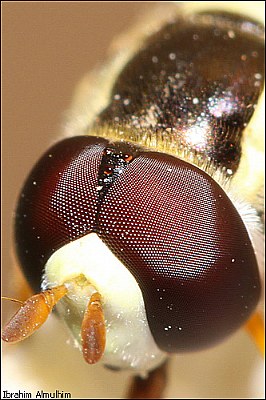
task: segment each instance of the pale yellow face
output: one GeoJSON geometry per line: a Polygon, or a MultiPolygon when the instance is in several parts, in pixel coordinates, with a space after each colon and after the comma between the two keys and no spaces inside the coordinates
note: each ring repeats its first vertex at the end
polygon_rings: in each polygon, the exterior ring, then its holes
{"type": "MultiPolygon", "coordinates": [[[[122,398],[129,381],[130,372],[126,371],[115,373],[106,369],[101,365],[90,366],[85,363],[78,349],[78,344],[69,334],[64,325],[54,315],[41,330],[28,340],[18,345],[9,347],[4,346],[3,359],[4,366],[3,375],[3,389],[12,392],[24,391],[32,393],[33,398],[38,391],[54,392],[56,390],[66,393],[71,393],[72,398],[122,398]]],[[[264,396],[263,361],[255,346],[243,329],[234,335],[227,341],[214,348],[194,354],[172,356],[170,371],[169,383],[165,396],[171,398],[240,397],[251,398],[264,396]]],[[[139,31],[133,29],[131,34],[134,38],[127,49],[124,44],[127,39],[123,37],[113,44],[115,56],[111,56],[106,67],[94,71],[87,76],[78,88],[74,97],[73,105],[61,136],[86,133],[94,116],[104,107],[113,80],[131,52],[135,52],[136,42],[144,35],[140,33],[148,23],[139,22],[139,31]],[[123,49],[117,53],[117,48],[123,49]]],[[[263,191],[262,181],[264,173],[264,146],[262,142],[264,135],[264,109],[262,96],[251,124],[246,128],[243,160],[230,192],[231,196],[261,209],[256,196],[259,191],[263,191]]],[[[264,2],[188,2],[178,6],[184,7],[184,12],[206,8],[223,9],[244,13],[263,22],[264,2]]],[[[60,284],[71,276],[71,266],[60,275],[57,269],[57,260],[51,259],[46,270],[47,279],[54,284],[60,284]]],[[[160,7],[160,11],[152,21],[150,31],[156,29],[171,13],[175,6],[174,4],[154,4],[155,8],[160,7]]],[[[116,293],[115,306],[119,305],[119,292],[116,287],[109,288],[106,297],[110,296],[113,289],[116,293]]],[[[254,236],[259,250],[263,243],[262,235],[255,232],[254,236]]],[[[141,313],[138,305],[141,300],[137,299],[129,312],[135,312],[134,306],[141,313]]],[[[133,335],[138,345],[143,343],[137,339],[138,329],[135,325],[133,335]]],[[[143,330],[141,339],[145,346],[147,331],[143,330]]],[[[129,293],[134,284],[129,277],[128,282],[129,293]]],[[[122,301],[125,308],[129,310],[126,297],[122,301]]],[[[157,352],[155,356],[162,360],[164,356],[157,352]]],[[[118,329],[113,335],[121,334],[122,330],[118,329]]],[[[99,29],[104,29],[104,19],[109,16],[103,16],[103,25],[99,29]]],[[[132,289],[133,297],[139,295],[132,289]]],[[[105,276],[109,285],[112,280],[105,276]]],[[[117,338],[123,343],[125,338],[117,338]]],[[[155,350],[151,343],[151,352],[155,350]]],[[[142,326],[144,318],[140,319],[142,326]]],[[[96,249],[97,243],[92,246],[96,249]]],[[[151,20],[149,15],[146,20],[151,20]]]]}
{"type": "MultiPolygon", "coordinates": [[[[167,354],[159,349],[154,340],[150,331],[147,319],[141,290],[133,276],[101,240],[96,233],[91,233],[62,247],[51,256],[45,267],[44,286],[57,286],[65,283],[80,275],[84,277],[101,294],[104,305],[104,314],[106,326],[106,344],[104,354],[101,362],[113,367],[129,370],[133,373],[146,374],[148,370],[153,369],[166,359],[167,354]]],[[[64,320],[72,334],[77,346],[81,348],[80,328],[82,321],[80,317],[87,305],[89,293],[83,291],[76,285],[71,285],[68,295],[62,299],[56,308],[60,318],[64,320]]]]}

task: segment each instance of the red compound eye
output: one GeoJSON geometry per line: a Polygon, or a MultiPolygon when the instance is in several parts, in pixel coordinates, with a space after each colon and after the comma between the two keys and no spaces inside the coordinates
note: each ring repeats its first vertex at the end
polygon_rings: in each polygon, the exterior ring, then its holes
{"type": "Polygon", "coordinates": [[[260,288],[257,265],[253,249],[245,227],[240,217],[230,200],[216,182],[205,173],[183,161],[164,154],[148,152],[136,158],[109,190],[102,203],[99,215],[100,236],[137,278],[143,294],[150,328],[159,347],[168,352],[194,350],[212,344],[238,328],[250,315],[258,300],[260,288]]]}
{"type": "Polygon", "coordinates": [[[258,301],[260,286],[256,258],[246,229],[237,211],[225,193],[214,180],[201,170],[172,156],[159,153],[143,151],[130,145],[114,144],[100,138],[84,136],[68,139],[59,143],[43,156],[32,172],[23,189],[17,212],[16,227],[16,238],[19,257],[28,279],[35,288],[39,286],[44,265],[53,252],[65,244],[95,231],[135,277],[142,291],[150,329],[158,346],[168,352],[175,352],[193,350],[209,346],[222,339],[242,325],[252,313],[258,301]],[[107,155],[105,149],[111,147],[110,160],[113,164],[113,175],[104,180],[104,167],[107,155]],[[131,162],[125,162],[123,154],[130,154],[131,162]]]}
{"type": "Polygon", "coordinates": [[[17,252],[26,277],[35,290],[39,291],[44,267],[49,257],[63,245],[93,231],[97,211],[98,193],[97,188],[98,184],[97,178],[102,158],[102,154],[108,142],[101,138],[94,138],[84,136],[63,140],[48,150],[33,169],[22,190],[17,208],[15,229],[17,252]]]}

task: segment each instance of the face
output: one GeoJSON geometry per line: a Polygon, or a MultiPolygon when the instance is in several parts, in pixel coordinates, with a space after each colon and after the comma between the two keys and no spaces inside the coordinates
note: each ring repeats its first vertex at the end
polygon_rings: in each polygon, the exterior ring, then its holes
{"type": "MultiPolygon", "coordinates": [[[[183,369],[187,364],[189,367],[189,374],[191,377],[191,364],[195,365],[197,364],[197,360],[202,360],[202,362],[209,364],[209,361],[207,361],[206,362],[205,356],[206,356],[208,360],[208,356],[213,358],[214,354],[216,354],[216,356],[220,353],[215,353],[215,352],[216,350],[209,351],[207,351],[199,353],[201,354],[190,356],[191,355],[185,356],[180,356],[180,354],[174,362],[175,364],[173,367],[173,371],[175,371],[177,367],[179,371],[180,370],[184,370],[183,369]]],[[[134,155],[134,160],[138,160],[140,155],[141,156],[145,158],[145,157],[154,162],[154,167],[156,170],[156,165],[157,165],[154,160],[155,158],[156,160],[156,155],[152,154],[138,154],[134,155]]],[[[88,373],[88,366],[84,365],[84,374],[86,370],[86,374],[90,375],[90,378],[84,378],[83,382],[85,381],[87,386],[88,379],[95,379],[95,375],[92,375],[90,370],[88,373]]],[[[98,376],[101,376],[101,379],[105,380],[105,375],[107,380],[108,379],[107,375],[104,374],[107,372],[98,369],[96,370],[94,368],[94,373],[97,371],[98,376]]],[[[215,369],[213,364],[211,364],[212,366],[212,371],[217,371],[217,373],[216,377],[221,375],[221,366],[216,364],[215,362],[216,368],[216,370],[215,369]]],[[[110,110],[111,109],[107,110],[101,120],[105,122],[108,121],[110,110]]],[[[226,348],[226,344],[217,347],[217,351],[220,349],[221,353],[226,354],[226,348]]],[[[167,162],[168,167],[170,168],[169,165],[170,165],[172,160],[171,157],[167,156],[167,160],[159,160],[161,163],[162,161],[165,163],[167,162]]],[[[241,342],[238,336],[235,343],[233,342],[231,342],[231,346],[234,343],[233,346],[234,347],[236,346],[236,342],[239,345],[238,343],[242,343],[241,342]]],[[[105,150],[111,147],[109,144],[104,143],[103,150],[103,151],[107,151],[105,150]]],[[[204,382],[205,381],[201,379],[201,385],[204,381],[203,387],[204,385],[204,391],[208,385],[208,384],[204,382]]],[[[56,347],[56,351],[60,351],[59,350],[61,346],[57,343],[55,343],[56,347]]],[[[180,395],[180,387],[183,385],[179,382],[178,394],[180,395]]],[[[66,386],[62,384],[62,386],[63,386],[61,390],[67,391],[66,386]]],[[[73,364],[72,361],[68,360],[66,364],[69,365],[73,364]]],[[[65,349],[62,349],[62,350],[63,357],[67,357],[65,355],[65,349]]],[[[107,210],[107,214],[109,215],[109,218],[113,218],[110,215],[110,210],[107,210]]],[[[121,378],[123,375],[123,380],[125,380],[125,373],[120,374],[121,378]]],[[[69,131],[69,126],[71,126],[71,124],[67,126],[66,130],[68,134],[69,131]]],[[[71,367],[67,368],[67,373],[71,372],[71,367]]],[[[213,109],[217,111],[217,105],[214,104],[214,108],[213,109]]],[[[147,301],[150,302],[151,306],[154,305],[154,301],[147,301]]],[[[57,333],[55,334],[56,338],[60,338],[60,337],[57,333]]],[[[115,199],[112,200],[112,195],[110,201],[114,201],[114,205],[116,201],[115,199]]],[[[230,365],[233,365],[233,361],[231,359],[230,361],[230,365]]],[[[111,380],[113,381],[114,374],[111,375],[111,380]]],[[[211,373],[211,371],[209,376],[208,374],[208,380],[210,380],[211,373]]],[[[243,388],[243,381],[241,384],[241,391],[243,388]]],[[[122,389],[120,383],[118,383],[118,385],[122,391],[122,389]]],[[[82,388],[83,384],[80,384],[78,388],[82,388]]],[[[45,368],[44,361],[41,361],[43,362],[41,363],[45,368]]],[[[117,244],[112,244],[111,242],[110,246],[114,246],[117,244]]],[[[48,343],[47,340],[47,335],[45,338],[46,343],[48,343]]],[[[231,348],[229,347],[228,346],[229,352],[231,352],[231,348]]],[[[176,393],[176,389],[173,388],[174,392],[172,393],[176,393]]],[[[149,295],[149,291],[147,288],[146,292],[148,292],[148,297],[149,295]]],[[[14,355],[17,350],[18,349],[14,349],[14,355]]],[[[237,360],[237,364],[239,363],[239,359],[238,357],[237,360]]],[[[198,374],[195,370],[194,374],[196,375],[198,374]]],[[[186,379],[184,375],[184,382],[186,382],[186,379]]],[[[107,396],[110,396],[110,392],[108,392],[107,396]]],[[[51,342],[54,342],[54,339],[51,339],[51,342]]],[[[34,349],[34,353],[36,357],[36,352],[34,349]]],[[[227,169],[231,169],[227,165],[227,169]]],[[[217,191],[217,195],[219,198],[219,194],[217,191]]],[[[27,358],[30,353],[28,351],[27,358]]],[[[90,388],[93,385],[89,384],[90,388]]],[[[75,383],[75,387],[77,385],[76,381],[75,383]]],[[[170,387],[169,388],[169,390],[173,390],[170,387]]],[[[85,392],[86,392],[86,388],[84,387],[85,392]]],[[[232,170],[233,170],[234,166],[232,166],[232,170]]],[[[42,345],[38,344],[38,347],[42,345]]],[[[205,367],[204,366],[202,370],[204,370],[205,367]]],[[[43,373],[39,374],[43,376],[43,373]]],[[[188,384],[184,384],[185,387],[188,384]]],[[[57,376],[56,372],[54,375],[57,376]]],[[[62,339],[64,343],[64,341],[66,340],[62,339]]],[[[40,358],[39,360],[39,365],[40,363],[40,358]]],[[[250,361],[247,363],[250,364],[250,361]]],[[[215,384],[216,388],[218,387],[215,384]]],[[[69,392],[71,390],[69,389],[68,389],[69,392]]],[[[145,287],[145,283],[144,281],[144,285],[145,287]]],[[[154,329],[156,330],[156,326],[154,329]]],[[[199,388],[199,392],[200,394],[200,390],[199,388]]],[[[43,357],[41,357],[42,359],[43,360],[43,357]]],[[[135,148],[134,151],[136,151],[135,148]]],[[[130,169],[127,170],[130,171],[130,169]]],[[[215,191],[214,188],[213,191],[215,191]]],[[[75,356],[72,357],[75,358],[75,356]]],[[[74,109],[75,111],[75,106],[74,109]]],[[[199,369],[200,371],[200,366],[199,369]]],[[[197,384],[195,387],[196,388],[197,384]]],[[[239,357],[239,353],[238,356],[239,357]]]]}

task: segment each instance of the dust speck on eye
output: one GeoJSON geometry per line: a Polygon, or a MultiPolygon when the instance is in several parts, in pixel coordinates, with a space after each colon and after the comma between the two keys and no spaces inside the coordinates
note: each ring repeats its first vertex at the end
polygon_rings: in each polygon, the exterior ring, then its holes
{"type": "Polygon", "coordinates": [[[256,73],[255,72],[254,77],[258,80],[262,79],[262,75],[260,73],[256,73]]]}
{"type": "Polygon", "coordinates": [[[236,36],[234,31],[233,30],[229,30],[227,33],[229,38],[233,39],[234,37],[235,39],[235,35],[236,36]]]}
{"type": "Polygon", "coordinates": [[[171,60],[175,60],[176,58],[176,54],[174,53],[170,53],[169,56],[170,61],[171,60]]]}

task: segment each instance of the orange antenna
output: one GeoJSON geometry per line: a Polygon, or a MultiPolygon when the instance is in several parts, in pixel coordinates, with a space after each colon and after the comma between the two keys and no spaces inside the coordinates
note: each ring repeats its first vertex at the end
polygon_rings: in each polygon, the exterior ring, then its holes
{"type": "MultiPolygon", "coordinates": [[[[43,291],[44,292],[34,295],[24,302],[23,302],[21,307],[9,322],[5,326],[2,333],[2,339],[7,342],[14,343],[24,340],[42,326],[51,312],[54,306],[67,292],[67,288],[63,285],[43,291]]],[[[21,302],[17,300],[6,298],[12,301],[21,302]]]]}
{"type": "Polygon", "coordinates": [[[106,331],[103,311],[101,298],[100,294],[97,292],[91,295],[91,297],[86,310],[84,316],[81,329],[81,338],[82,342],[83,354],[85,361],[90,364],[94,364],[99,361],[103,354],[105,349],[106,339],[106,331]]]}

